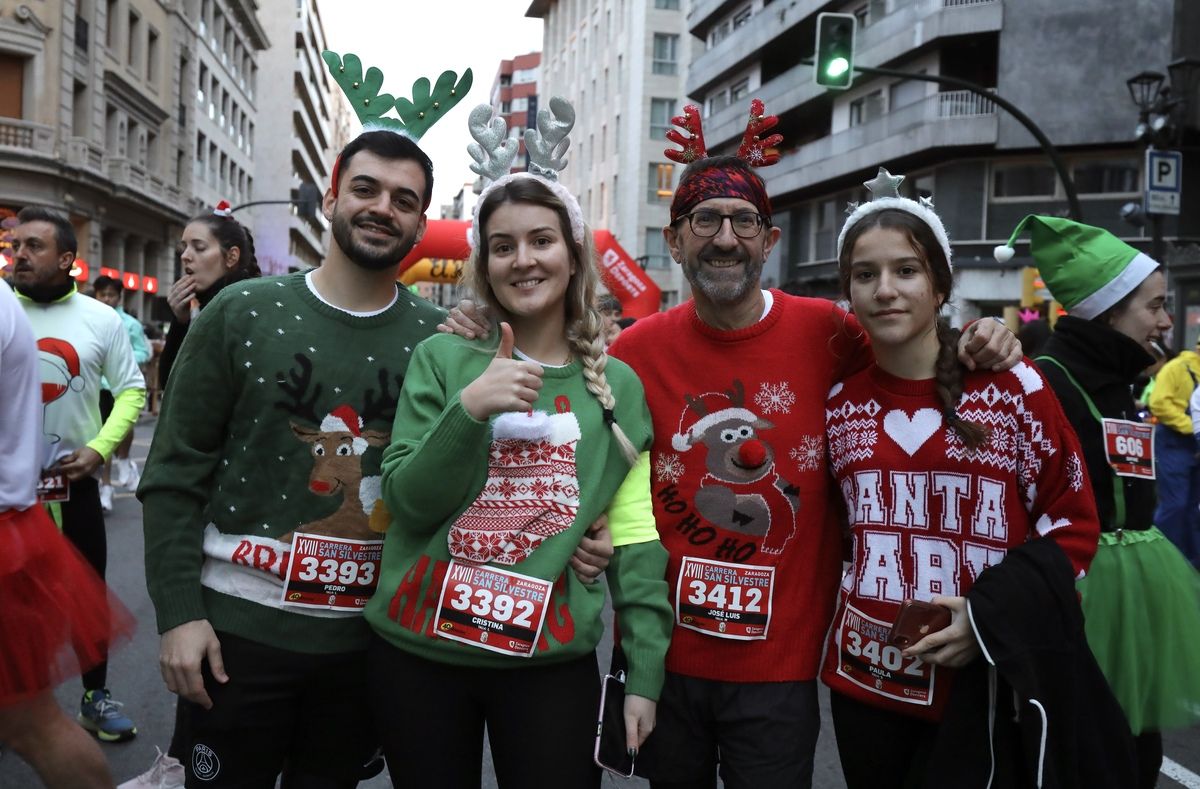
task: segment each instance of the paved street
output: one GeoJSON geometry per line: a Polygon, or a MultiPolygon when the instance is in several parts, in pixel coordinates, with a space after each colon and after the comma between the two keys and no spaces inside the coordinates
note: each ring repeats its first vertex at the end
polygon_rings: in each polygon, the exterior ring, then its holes
{"type": "MultiPolygon", "coordinates": [[[[129,493],[117,494],[114,513],[108,518],[109,552],[109,582],[138,619],[140,626],[134,642],[115,654],[109,670],[109,682],[115,696],[126,704],[126,710],[139,726],[139,736],[131,743],[102,746],[118,783],[131,778],[148,767],[155,757],[155,747],[167,748],[173,723],[173,696],[164,689],[157,668],[158,639],[155,631],[153,611],[144,584],[140,503],[129,493]]],[[[1164,769],[1164,776],[1173,772],[1179,780],[1163,777],[1159,785],[1165,789],[1181,786],[1200,789],[1200,727],[1168,735],[1165,749],[1171,762],[1164,769]]],[[[826,704],[823,704],[823,727],[817,755],[814,787],[834,789],[843,785],[826,704]]],[[[25,789],[39,786],[31,770],[10,753],[0,758],[0,789],[25,789]]],[[[144,419],[137,429],[134,454],[140,463],[147,451],[154,422],[144,419]]],[[[76,679],[60,688],[57,696],[65,708],[77,709],[81,687],[76,679]]],[[[606,776],[603,786],[648,787],[646,781],[623,781],[606,776]]],[[[391,785],[386,774],[361,785],[365,789],[378,789],[391,785]]],[[[489,762],[485,767],[484,787],[496,786],[489,762]]],[[[437,787],[434,781],[422,778],[418,783],[407,783],[403,787],[437,787]]],[[[608,639],[599,648],[603,665],[612,647],[608,639]]]]}

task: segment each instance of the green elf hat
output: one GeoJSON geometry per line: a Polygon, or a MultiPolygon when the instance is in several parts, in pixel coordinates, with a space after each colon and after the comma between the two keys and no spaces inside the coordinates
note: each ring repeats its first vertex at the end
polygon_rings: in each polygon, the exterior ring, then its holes
{"type": "Polygon", "coordinates": [[[1156,261],[1116,237],[1106,230],[1059,217],[1028,215],[1020,222],[1005,245],[995,247],[994,256],[997,261],[1006,262],[1012,259],[1017,238],[1027,229],[1030,234],[1030,252],[1045,283],[1055,300],[1061,303],[1070,314],[1085,319],[1095,318],[1138,287],[1159,265],[1156,261]]]}

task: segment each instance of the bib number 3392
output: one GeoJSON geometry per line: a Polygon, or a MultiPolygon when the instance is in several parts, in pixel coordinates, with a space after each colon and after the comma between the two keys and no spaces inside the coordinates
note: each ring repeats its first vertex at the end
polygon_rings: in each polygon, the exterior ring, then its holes
{"type": "Polygon", "coordinates": [[[726,563],[684,556],[678,579],[676,593],[676,621],[680,626],[715,637],[739,640],[759,640],[768,637],[775,567],[726,563]]]}
{"type": "Polygon", "coordinates": [[[502,654],[528,658],[535,650],[548,607],[552,582],[492,567],[452,562],[447,571],[439,601],[435,631],[438,636],[502,654]]]}

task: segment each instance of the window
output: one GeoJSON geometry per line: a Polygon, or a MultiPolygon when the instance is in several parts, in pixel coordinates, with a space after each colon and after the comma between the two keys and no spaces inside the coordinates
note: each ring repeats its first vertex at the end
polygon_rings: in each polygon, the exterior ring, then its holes
{"type": "Polygon", "coordinates": [[[850,113],[849,125],[853,127],[867,123],[882,116],[884,106],[882,90],[877,90],[851,102],[849,109],[850,113]]]}
{"type": "Polygon", "coordinates": [[[708,115],[712,115],[724,109],[729,104],[728,91],[723,89],[709,97],[707,103],[708,115]]]}
{"type": "Polygon", "coordinates": [[[159,41],[160,37],[157,31],[151,28],[148,32],[146,67],[146,78],[148,82],[153,82],[157,80],[157,63],[159,56],[159,41]]]}
{"type": "Polygon", "coordinates": [[[748,23],[752,15],[751,6],[745,6],[734,13],[732,20],[732,29],[736,30],[748,23]]]}
{"type": "Polygon", "coordinates": [[[680,0],[654,0],[654,8],[666,10],[680,10],[680,0]]]}
{"type": "Polygon", "coordinates": [[[509,101],[501,101],[501,114],[510,114],[512,111],[512,103],[509,101]]]}
{"type": "Polygon", "coordinates": [[[726,38],[731,33],[731,21],[726,19],[713,28],[708,37],[708,48],[713,48],[726,38]]]}
{"type": "Polygon", "coordinates": [[[1028,197],[1033,196],[1052,197],[1056,190],[1056,176],[1052,167],[1041,165],[1008,165],[995,168],[993,183],[993,197],[999,198],[1012,197],[1028,197]]]}
{"type": "Polygon", "coordinates": [[[512,84],[512,74],[501,74],[500,79],[500,87],[506,87],[512,84]]]}
{"type": "Polygon", "coordinates": [[[653,74],[673,75],[677,74],[677,52],[679,36],[674,34],[655,33],[653,39],[653,63],[652,70],[653,74]]]}
{"type": "Polygon", "coordinates": [[[1081,194],[1137,193],[1139,189],[1139,165],[1136,159],[1122,159],[1123,160],[1089,162],[1076,164],[1073,169],[1073,176],[1077,190],[1081,194]]]}
{"type": "Polygon", "coordinates": [[[141,33],[140,26],[140,18],[136,13],[130,12],[128,19],[127,63],[129,66],[136,66],[138,57],[141,33]]]}
{"type": "Polygon", "coordinates": [[[670,200],[673,194],[674,182],[674,165],[667,163],[650,163],[648,170],[648,183],[647,202],[654,203],[670,200]]]}
{"type": "Polygon", "coordinates": [[[106,27],[105,42],[108,49],[115,50],[118,44],[118,0],[107,0],[106,5],[106,27]]]}
{"type": "Polygon", "coordinates": [[[749,78],[744,78],[734,83],[730,88],[730,103],[736,103],[742,101],[748,96],[749,90],[749,78]]]}
{"type": "Polygon", "coordinates": [[[73,85],[72,134],[76,137],[84,137],[88,136],[91,108],[86,83],[75,80],[73,85]]]}
{"type": "Polygon", "coordinates": [[[528,101],[527,97],[521,97],[519,98],[514,98],[511,102],[511,108],[512,112],[526,112],[528,107],[528,101]]]}
{"type": "Polygon", "coordinates": [[[208,70],[205,64],[201,63],[199,66],[199,76],[196,94],[196,99],[198,104],[203,105],[206,101],[206,93],[209,81],[208,70]]]}
{"type": "Polygon", "coordinates": [[[650,125],[650,136],[653,140],[662,138],[671,127],[671,119],[676,113],[676,103],[674,99],[656,98],[651,98],[650,125]]]}
{"type": "Polygon", "coordinates": [[[644,233],[644,255],[642,259],[646,268],[666,269],[671,265],[671,259],[661,227],[646,227],[644,233]]]}

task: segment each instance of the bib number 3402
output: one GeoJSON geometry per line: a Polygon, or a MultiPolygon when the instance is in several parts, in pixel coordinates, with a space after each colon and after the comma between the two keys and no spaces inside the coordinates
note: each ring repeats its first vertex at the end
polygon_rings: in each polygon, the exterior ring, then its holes
{"type": "Polygon", "coordinates": [[[905,657],[899,648],[885,643],[892,624],[869,616],[847,603],[836,633],[836,642],[838,662],[837,673],[859,686],[881,696],[927,707],[933,703],[935,667],[916,657],[905,657]]]}

